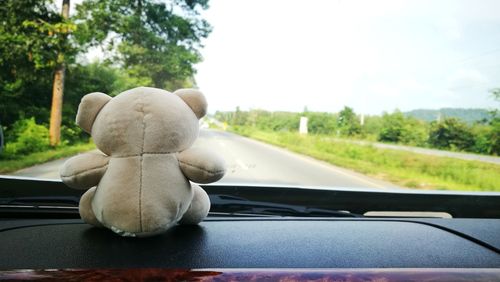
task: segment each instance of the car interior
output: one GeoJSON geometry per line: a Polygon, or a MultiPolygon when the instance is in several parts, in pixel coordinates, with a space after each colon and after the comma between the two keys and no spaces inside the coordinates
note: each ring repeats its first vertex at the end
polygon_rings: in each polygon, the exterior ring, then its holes
{"type": "MultiPolygon", "coordinates": [[[[0,181],[0,241],[0,269],[139,269],[145,268],[172,269],[295,269],[392,269],[391,275],[406,269],[459,269],[498,278],[499,273],[491,270],[500,266],[500,225],[499,194],[454,193],[442,192],[415,193],[410,191],[374,191],[311,188],[217,185],[203,185],[213,202],[210,214],[200,225],[178,226],[159,236],[141,239],[121,237],[106,229],[92,227],[79,219],[77,204],[81,191],[69,189],[60,181],[23,178],[3,177],[0,181]],[[482,273],[479,269],[491,269],[482,273]]],[[[243,279],[248,272],[236,273],[222,272],[243,279]]]]}
{"type": "Polygon", "coordinates": [[[248,0],[3,0],[0,4],[0,281],[377,281],[500,281],[500,29],[500,0],[395,0],[254,1],[248,0]]]}

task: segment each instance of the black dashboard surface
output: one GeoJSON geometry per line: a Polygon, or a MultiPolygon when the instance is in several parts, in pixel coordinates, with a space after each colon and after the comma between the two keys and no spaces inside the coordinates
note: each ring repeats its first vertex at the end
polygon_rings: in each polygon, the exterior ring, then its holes
{"type": "Polygon", "coordinates": [[[500,244],[499,219],[482,219],[462,221],[455,219],[404,219],[396,220],[374,219],[348,219],[236,218],[209,218],[198,226],[177,226],[161,236],[140,239],[120,237],[105,229],[94,228],[77,220],[52,220],[46,219],[15,220],[3,219],[0,223],[0,269],[43,268],[109,268],[142,267],[220,268],[418,268],[500,268],[500,256],[498,248],[500,244]]]}

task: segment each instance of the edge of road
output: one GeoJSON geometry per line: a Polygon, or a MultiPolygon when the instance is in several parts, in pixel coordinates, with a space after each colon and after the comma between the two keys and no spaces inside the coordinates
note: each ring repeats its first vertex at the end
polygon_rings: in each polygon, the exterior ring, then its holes
{"type": "Polygon", "coordinates": [[[230,135],[243,140],[246,142],[255,144],[256,145],[280,151],[280,152],[288,155],[291,157],[300,159],[313,165],[317,165],[321,166],[326,169],[331,170],[335,172],[375,187],[383,189],[406,188],[386,181],[381,180],[344,168],[337,166],[321,160],[316,159],[312,157],[293,152],[285,148],[270,144],[231,132],[219,130],[211,130],[224,134],[230,135]]]}

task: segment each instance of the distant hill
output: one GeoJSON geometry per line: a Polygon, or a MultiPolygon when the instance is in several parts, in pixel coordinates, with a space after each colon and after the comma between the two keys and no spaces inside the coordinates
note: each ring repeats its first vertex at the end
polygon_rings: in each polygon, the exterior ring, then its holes
{"type": "Polygon", "coordinates": [[[423,109],[418,109],[410,111],[404,113],[405,115],[415,117],[415,118],[427,121],[436,121],[440,113],[441,118],[447,117],[451,117],[458,118],[468,123],[473,123],[485,119],[489,120],[490,116],[489,111],[484,109],[475,109],[453,108],[442,108],[437,110],[423,109]]]}

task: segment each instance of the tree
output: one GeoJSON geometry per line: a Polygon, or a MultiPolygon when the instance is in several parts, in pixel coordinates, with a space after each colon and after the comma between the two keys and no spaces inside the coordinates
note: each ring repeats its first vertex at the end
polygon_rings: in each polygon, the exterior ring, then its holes
{"type": "Polygon", "coordinates": [[[192,78],[195,72],[193,65],[201,60],[201,56],[198,51],[201,39],[207,37],[210,31],[210,25],[199,16],[199,9],[206,9],[208,0],[174,0],[163,2],[159,2],[151,0],[88,0],[77,6],[76,20],[78,25],[77,38],[85,46],[94,46],[101,45],[107,50],[115,51],[115,59],[132,77],[141,78],[144,84],[167,89],[190,86],[193,82],[192,78]]]}
{"type": "MultiPolygon", "coordinates": [[[[62,112],[63,102],[64,86],[65,68],[65,64],[64,53],[60,51],[57,55],[56,64],[53,81],[52,99],[50,119],[49,138],[50,136],[50,145],[53,146],[59,145],[60,141],[61,130],[62,112]]],[[[62,5],[62,11],[61,13],[63,21],[68,21],[69,16],[70,0],[63,0],[62,5]]],[[[62,39],[66,41],[66,32],[62,31],[62,39]]]]}
{"type": "MultiPolygon", "coordinates": [[[[491,117],[490,126],[492,127],[491,132],[488,137],[490,141],[491,146],[488,153],[496,155],[500,155],[500,117],[499,113],[498,108],[495,108],[491,113],[491,117]]],[[[500,102],[500,88],[496,88],[491,91],[491,93],[493,98],[496,102],[500,102]]]]}
{"type": "Polygon", "coordinates": [[[363,133],[371,136],[375,136],[378,137],[380,130],[381,132],[382,124],[382,117],[377,115],[368,115],[366,116],[365,117],[365,122],[362,128],[363,133]]]}
{"type": "Polygon", "coordinates": [[[429,143],[434,147],[438,148],[447,149],[470,150],[474,145],[474,137],[472,134],[470,128],[466,124],[455,118],[446,118],[440,122],[435,122],[431,123],[431,128],[429,136],[429,143]]]}
{"type": "Polygon", "coordinates": [[[361,128],[360,123],[355,114],[352,108],[345,106],[343,110],[339,112],[339,114],[337,120],[337,124],[340,131],[343,135],[345,135],[352,136],[360,133],[361,132],[361,128]]]}
{"type": "MultiPolygon", "coordinates": [[[[338,118],[336,114],[316,112],[308,112],[304,115],[308,118],[308,132],[315,134],[333,134],[337,128],[337,122],[338,118]]],[[[297,124],[299,123],[299,119],[297,117],[297,124]]]]}
{"type": "Polygon", "coordinates": [[[412,145],[424,145],[428,137],[428,130],[425,123],[414,118],[405,116],[401,111],[395,110],[392,114],[384,113],[382,119],[378,140],[386,142],[402,143],[412,145]]]}
{"type": "Polygon", "coordinates": [[[39,122],[46,122],[48,117],[47,107],[50,103],[50,86],[52,73],[57,64],[59,54],[64,53],[70,62],[76,52],[71,43],[66,40],[66,35],[75,28],[72,24],[63,20],[48,0],[28,0],[24,1],[6,0],[0,6],[0,90],[2,98],[0,105],[0,117],[3,125],[10,126],[17,120],[24,117],[34,117],[39,122]]]}
{"type": "Polygon", "coordinates": [[[405,134],[404,129],[404,122],[405,117],[399,110],[395,110],[393,114],[384,113],[382,117],[382,127],[381,127],[378,139],[380,141],[397,143],[401,141],[403,135],[405,134]]]}
{"type": "Polygon", "coordinates": [[[491,122],[492,130],[491,129],[491,134],[489,136],[491,147],[488,153],[496,155],[500,155],[500,117],[496,116],[491,122]]]}

